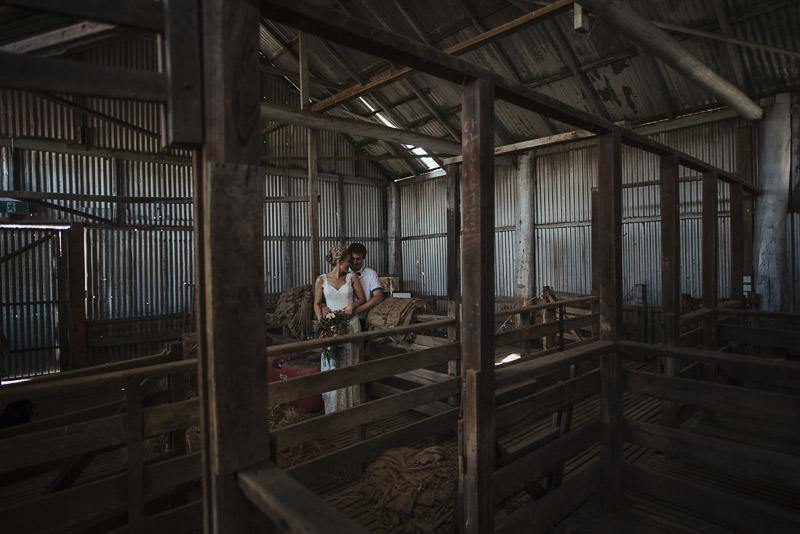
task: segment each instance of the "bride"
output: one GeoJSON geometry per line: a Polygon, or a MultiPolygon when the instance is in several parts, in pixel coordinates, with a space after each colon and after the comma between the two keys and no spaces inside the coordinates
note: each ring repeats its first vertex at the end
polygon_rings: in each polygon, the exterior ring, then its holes
{"type": "MultiPolygon", "coordinates": [[[[326,256],[326,261],[332,268],[330,272],[320,275],[316,280],[314,286],[314,312],[318,321],[329,311],[343,311],[349,319],[349,333],[355,333],[360,332],[360,323],[357,315],[354,316],[353,311],[366,301],[365,295],[361,283],[352,279],[357,275],[348,271],[350,267],[350,255],[344,246],[333,246],[326,256]],[[353,298],[354,292],[357,298],[353,298]]],[[[355,386],[350,386],[339,390],[322,393],[326,414],[353,406],[355,386]]],[[[354,364],[351,344],[340,345],[340,356],[338,362],[324,351],[321,358],[321,371],[325,371],[354,364]]]]}

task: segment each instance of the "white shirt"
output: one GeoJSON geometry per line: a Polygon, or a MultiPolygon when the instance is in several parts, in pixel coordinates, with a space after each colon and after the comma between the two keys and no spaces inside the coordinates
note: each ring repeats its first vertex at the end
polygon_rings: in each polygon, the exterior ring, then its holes
{"type": "MultiPolygon", "coordinates": [[[[382,290],[382,286],[379,280],[377,273],[373,270],[367,267],[363,267],[360,271],[355,271],[358,275],[367,301],[371,299],[375,290],[382,290]]],[[[367,312],[359,312],[359,318],[366,319],[367,312]]],[[[354,301],[358,299],[354,293],[354,301]]]]}

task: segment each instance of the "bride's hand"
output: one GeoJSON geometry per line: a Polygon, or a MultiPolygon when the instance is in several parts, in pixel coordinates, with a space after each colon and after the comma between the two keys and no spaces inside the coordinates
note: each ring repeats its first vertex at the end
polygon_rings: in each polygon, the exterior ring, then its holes
{"type": "Polygon", "coordinates": [[[327,305],[323,306],[322,309],[321,309],[323,317],[327,315],[331,311],[329,307],[327,305]]]}
{"type": "Polygon", "coordinates": [[[353,313],[353,308],[352,304],[347,306],[343,309],[344,314],[349,318],[352,317],[353,313]]]}

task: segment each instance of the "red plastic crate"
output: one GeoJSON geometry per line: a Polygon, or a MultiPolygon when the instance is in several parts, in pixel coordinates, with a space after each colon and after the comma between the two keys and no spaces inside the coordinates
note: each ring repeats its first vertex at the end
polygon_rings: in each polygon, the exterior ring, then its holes
{"type": "MultiPolygon", "coordinates": [[[[305,355],[301,357],[289,358],[282,356],[274,356],[268,358],[268,382],[275,382],[320,372],[320,356],[316,353],[315,358],[305,355]]],[[[323,403],[321,393],[289,402],[298,408],[301,412],[306,413],[321,411],[323,403]]]]}

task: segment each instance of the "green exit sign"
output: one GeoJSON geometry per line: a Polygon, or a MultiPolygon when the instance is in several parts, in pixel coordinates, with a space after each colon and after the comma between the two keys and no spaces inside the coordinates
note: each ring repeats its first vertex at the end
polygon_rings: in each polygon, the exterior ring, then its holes
{"type": "Polygon", "coordinates": [[[0,198],[0,213],[4,213],[25,214],[29,213],[29,204],[25,202],[7,198],[0,198]]]}

